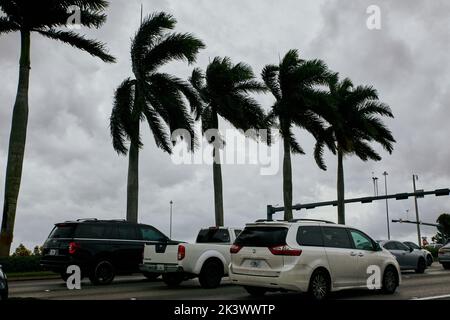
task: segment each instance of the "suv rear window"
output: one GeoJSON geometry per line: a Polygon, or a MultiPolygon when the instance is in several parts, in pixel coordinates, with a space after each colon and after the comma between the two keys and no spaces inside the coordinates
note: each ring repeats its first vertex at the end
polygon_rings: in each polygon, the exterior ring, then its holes
{"type": "Polygon", "coordinates": [[[213,228],[211,229],[201,229],[199,233],[196,242],[199,243],[229,243],[231,239],[230,238],[229,231],[225,229],[219,229],[213,228]]]}
{"type": "Polygon", "coordinates": [[[75,232],[75,238],[83,238],[100,239],[104,239],[105,237],[106,226],[103,224],[79,224],[75,232]]]}
{"type": "Polygon", "coordinates": [[[322,231],[320,226],[303,226],[298,228],[297,239],[297,241],[299,245],[308,246],[323,246],[323,240],[322,231]]]}
{"type": "Polygon", "coordinates": [[[59,238],[73,238],[73,234],[76,227],[76,225],[74,224],[57,224],[59,225],[55,225],[54,229],[52,231],[48,237],[54,239],[59,238]]]}
{"type": "Polygon", "coordinates": [[[241,232],[235,242],[235,244],[240,246],[261,247],[271,247],[286,244],[286,237],[288,232],[288,228],[284,227],[247,227],[241,232]]]}

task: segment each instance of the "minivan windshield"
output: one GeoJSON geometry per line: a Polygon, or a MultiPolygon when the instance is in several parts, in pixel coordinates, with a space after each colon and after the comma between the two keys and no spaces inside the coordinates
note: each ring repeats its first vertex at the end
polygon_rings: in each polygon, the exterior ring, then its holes
{"type": "Polygon", "coordinates": [[[75,229],[75,225],[73,224],[57,224],[59,225],[55,225],[54,229],[52,231],[49,236],[49,238],[73,238],[74,231],[75,229]]]}
{"type": "Polygon", "coordinates": [[[286,245],[286,239],[288,228],[284,227],[246,227],[239,235],[234,244],[241,246],[254,247],[270,247],[282,245],[286,245]]]}

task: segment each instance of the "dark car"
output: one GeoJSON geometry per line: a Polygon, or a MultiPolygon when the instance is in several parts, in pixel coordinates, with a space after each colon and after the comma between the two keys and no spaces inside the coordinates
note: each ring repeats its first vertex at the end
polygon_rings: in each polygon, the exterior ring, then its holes
{"type": "Polygon", "coordinates": [[[2,267],[0,264],[0,300],[6,300],[8,297],[8,286],[6,274],[3,272],[2,267]]]}
{"type": "MultiPolygon", "coordinates": [[[[139,272],[139,265],[142,261],[144,244],[165,245],[171,242],[169,238],[152,226],[127,222],[122,220],[109,220],[84,219],[80,220],[64,222],[55,225],[43,247],[43,256],[40,263],[43,268],[61,274],[64,281],[68,278],[67,269],[70,265],[80,266],[82,278],[87,275],[93,284],[107,284],[113,281],[116,274],[129,274],[139,272]]],[[[143,273],[147,278],[155,278],[159,275],[143,273]]]]}
{"type": "Polygon", "coordinates": [[[425,257],[424,253],[418,250],[415,250],[412,248],[399,241],[391,240],[386,241],[378,241],[380,245],[389,251],[395,256],[400,266],[401,270],[415,270],[416,273],[423,273],[427,267],[426,257],[425,257]]]}

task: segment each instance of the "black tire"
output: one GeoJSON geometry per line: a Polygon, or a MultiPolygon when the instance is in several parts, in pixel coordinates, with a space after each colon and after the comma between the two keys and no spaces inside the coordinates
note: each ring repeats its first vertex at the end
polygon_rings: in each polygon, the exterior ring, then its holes
{"type": "Polygon", "coordinates": [[[109,284],[114,280],[115,276],[115,270],[113,265],[107,260],[99,260],[101,261],[97,262],[93,268],[89,277],[90,281],[95,285],[105,285],[109,284]]]}
{"type": "Polygon", "coordinates": [[[169,287],[173,288],[179,286],[184,279],[184,275],[181,273],[166,273],[162,275],[163,282],[169,287]]]}
{"type": "Polygon", "coordinates": [[[442,264],[444,269],[449,270],[450,270],[450,263],[444,263],[442,264]]]}
{"type": "Polygon", "coordinates": [[[256,297],[260,297],[264,296],[267,291],[267,289],[262,287],[244,286],[244,289],[252,296],[256,297]]]}
{"type": "Polygon", "coordinates": [[[418,262],[417,267],[415,271],[416,273],[423,274],[427,266],[426,262],[424,258],[420,258],[418,262]]]}
{"type": "Polygon", "coordinates": [[[432,265],[433,261],[433,259],[432,255],[427,255],[427,265],[428,267],[432,265]]]}
{"type": "Polygon", "coordinates": [[[310,279],[308,294],[313,300],[320,301],[327,299],[329,295],[331,288],[331,283],[329,275],[326,271],[322,270],[317,270],[313,272],[313,273],[310,279]]]}
{"type": "Polygon", "coordinates": [[[398,274],[395,268],[391,266],[389,266],[385,269],[382,282],[382,291],[387,294],[394,294],[398,286],[399,282],[398,274]]]}
{"type": "Polygon", "coordinates": [[[215,260],[205,261],[199,276],[199,281],[203,289],[210,289],[217,288],[220,284],[222,278],[224,274],[224,268],[222,262],[215,260]]]}
{"type": "Polygon", "coordinates": [[[157,279],[161,274],[149,272],[142,272],[143,275],[149,280],[153,281],[157,279]]]}

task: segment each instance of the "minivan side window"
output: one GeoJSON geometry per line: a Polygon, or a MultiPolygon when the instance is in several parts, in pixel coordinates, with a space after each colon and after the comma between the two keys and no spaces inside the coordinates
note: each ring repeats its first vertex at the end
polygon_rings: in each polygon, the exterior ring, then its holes
{"type": "Polygon", "coordinates": [[[360,250],[375,251],[375,249],[372,240],[365,235],[358,231],[354,230],[350,230],[350,232],[355,248],[360,250]]]}
{"type": "Polygon", "coordinates": [[[324,239],[324,244],[326,247],[341,248],[352,248],[352,244],[349,237],[347,230],[345,228],[335,227],[322,227],[324,239]]]}
{"type": "Polygon", "coordinates": [[[322,231],[320,226],[301,226],[298,228],[297,237],[297,241],[299,245],[308,246],[323,246],[323,240],[322,231]]]}

